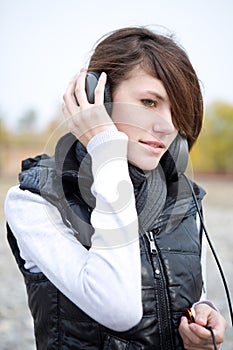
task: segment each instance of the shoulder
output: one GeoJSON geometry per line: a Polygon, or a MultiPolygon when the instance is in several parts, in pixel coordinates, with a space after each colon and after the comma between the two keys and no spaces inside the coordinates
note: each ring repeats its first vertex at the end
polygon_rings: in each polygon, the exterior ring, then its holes
{"type": "Polygon", "coordinates": [[[6,195],[5,202],[5,207],[12,204],[12,205],[17,202],[20,201],[29,201],[37,203],[45,203],[45,200],[39,195],[32,192],[28,190],[22,190],[19,185],[15,185],[9,189],[6,195]]]}
{"type": "Polygon", "coordinates": [[[50,236],[52,232],[55,238],[54,232],[59,232],[69,236],[73,236],[73,231],[65,226],[63,222],[60,214],[57,208],[39,195],[26,190],[22,190],[17,186],[9,188],[5,201],[5,212],[6,220],[15,236],[21,241],[29,239],[31,242],[31,238],[41,240],[41,237],[50,236]]]}
{"type": "Polygon", "coordinates": [[[6,216],[6,220],[10,223],[14,221],[24,221],[29,223],[32,220],[36,218],[43,220],[43,216],[45,216],[47,211],[50,206],[52,211],[52,205],[49,204],[44,198],[37,194],[31,192],[27,190],[21,190],[18,184],[15,186],[11,187],[8,191],[6,195],[4,206],[5,216],[6,216]]]}

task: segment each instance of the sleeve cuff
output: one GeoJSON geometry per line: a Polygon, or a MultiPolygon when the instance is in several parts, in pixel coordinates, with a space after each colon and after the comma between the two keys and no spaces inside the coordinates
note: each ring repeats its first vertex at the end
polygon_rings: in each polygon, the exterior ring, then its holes
{"type": "Polygon", "coordinates": [[[98,146],[106,142],[108,142],[112,140],[128,140],[128,138],[126,134],[117,130],[118,129],[114,126],[113,126],[108,129],[98,134],[92,138],[89,142],[87,146],[87,150],[90,155],[94,149],[98,146]]]}
{"type": "Polygon", "coordinates": [[[211,301],[207,300],[202,300],[204,301],[200,301],[194,304],[193,303],[193,307],[194,307],[200,304],[206,304],[212,308],[216,311],[218,311],[219,313],[219,311],[216,307],[211,301]]]}

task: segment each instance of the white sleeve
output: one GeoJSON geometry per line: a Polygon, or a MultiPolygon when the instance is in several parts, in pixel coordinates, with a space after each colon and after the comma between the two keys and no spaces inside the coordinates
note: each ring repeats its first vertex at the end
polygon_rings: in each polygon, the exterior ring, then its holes
{"type": "Polygon", "coordinates": [[[93,192],[96,197],[96,207],[93,211],[91,221],[95,231],[92,240],[92,246],[88,252],[73,236],[73,232],[63,224],[58,210],[39,196],[28,191],[22,191],[17,186],[9,190],[5,203],[5,211],[7,220],[18,242],[21,255],[26,261],[27,267],[31,266],[43,272],[54,285],[79,307],[91,317],[105,326],[118,331],[125,331],[138,323],[142,316],[141,293],[141,270],[137,215],[136,210],[132,184],[128,173],[127,154],[127,136],[114,130],[98,134],[88,145],[88,151],[92,157],[94,181],[93,192]],[[99,151],[103,152],[99,158],[99,151]]]}

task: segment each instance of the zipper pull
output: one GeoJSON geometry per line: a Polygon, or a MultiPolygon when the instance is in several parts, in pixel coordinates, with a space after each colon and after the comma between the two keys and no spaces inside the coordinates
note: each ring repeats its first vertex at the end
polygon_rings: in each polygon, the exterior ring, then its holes
{"type": "Polygon", "coordinates": [[[153,253],[157,253],[157,249],[155,244],[153,235],[152,231],[147,231],[149,232],[146,232],[150,245],[150,252],[153,253]]]}

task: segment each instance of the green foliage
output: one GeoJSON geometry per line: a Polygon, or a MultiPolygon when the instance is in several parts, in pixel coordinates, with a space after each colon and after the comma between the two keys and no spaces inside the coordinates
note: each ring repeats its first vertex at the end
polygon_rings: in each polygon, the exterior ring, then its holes
{"type": "Polygon", "coordinates": [[[221,102],[214,102],[206,108],[206,110],[203,129],[198,140],[191,153],[191,157],[194,168],[197,171],[204,172],[233,173],[233,106],[229,104],[221,102]]]}
{"type": "MultiPolygon", "coordinates": [[[[206,108],[203,129],[197,142],[191,152],[191,159],[195,172],[216,173],[233,173],[233,105],[221,102],[214,102],[206,108]]],[[[9,153],[9,148],[14,154],[14,150],[20,151],[21,149],[28,150],[29,154],[37,153],[39,149],[41,154],[45,151],[52,155],[56,143],[60,136],[67,132],[64,123],[62,125],[63,118],[59,111],[42,132],[36,129],[36,123],[38,118],[37,113],[33,110],[28,110],[19,121],[18,128],[18,132],[8,129],[4,123],[4,118],[0,114],[0,174],[1,172],[1,165],[4,164],[7,152],[9,153]]]]}

